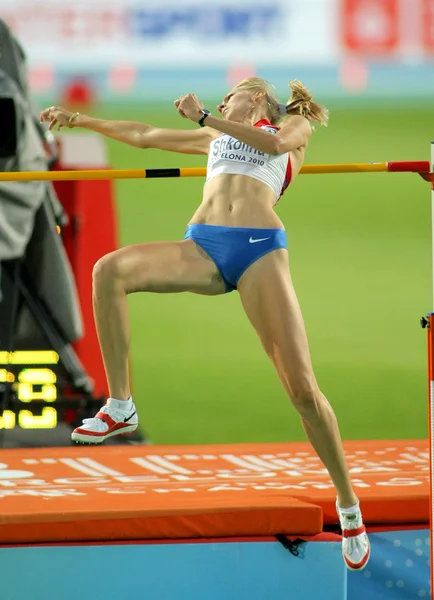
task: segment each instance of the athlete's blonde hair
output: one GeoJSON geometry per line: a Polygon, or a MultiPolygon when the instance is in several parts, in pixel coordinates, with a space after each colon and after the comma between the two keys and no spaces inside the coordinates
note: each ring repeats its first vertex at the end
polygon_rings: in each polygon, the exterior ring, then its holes
{"type": "Polygon", "coordinates": [[[291,96],[286,104],[280,103],[271,84],[262,78],[252,77],[243,80],[234,87],[241,88],[257,92],[263,91],[265,100],[268,107],[270,123],[275,124],[284,117],[288,115],[302,115],[312,122],[316,122],[322,125],[327,125],[329,116],[329,111],[323,106],[313,101],[313,97],[307,88],[298,80],[292,80],[289,84],[291,91],[291,96]]]}

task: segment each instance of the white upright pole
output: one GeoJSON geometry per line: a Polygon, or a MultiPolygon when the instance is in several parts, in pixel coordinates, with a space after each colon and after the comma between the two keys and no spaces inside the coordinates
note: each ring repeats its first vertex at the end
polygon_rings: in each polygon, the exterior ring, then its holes
{"type": "MultiPolygon", "coordinates": [[[[430,488],[429,492],[430,502],[430,586],[431,590],[430,597],[434,599],[434,501],[434,495],[433,491],[434,485],[434,180],[431,183],[431,194],[432,244],[432,287],[433,297],[431,310],[428,320],[428,364],[429,386],[429,433],[430,475],[430,488]]],[[[431,173],[434,173],[434,142],[431,142],[431,173]]]]}

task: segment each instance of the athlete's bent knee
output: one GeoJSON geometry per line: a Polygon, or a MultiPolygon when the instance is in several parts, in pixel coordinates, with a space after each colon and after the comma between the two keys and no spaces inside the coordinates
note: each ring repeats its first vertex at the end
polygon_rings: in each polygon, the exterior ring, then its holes
{"type": "Polygon", "coordinates": [[[110,281],[113,282],[121,277],[119,265],[119,260],[116,252],[112,252],[112,253],[105,255],[96,262],[93,269],[92,278],[94,288],[105,284],[110,281]]]}
{"type": "Polygon", "coordinates": [[[291,391],[291,399],[295,407],[302,418],[307,421],[310,422],[320,419],[321,410],[320,409],[323,397],[317,385],[311,384],[313,385],[305,385],[297,387],[293,387],[291,391]]]}

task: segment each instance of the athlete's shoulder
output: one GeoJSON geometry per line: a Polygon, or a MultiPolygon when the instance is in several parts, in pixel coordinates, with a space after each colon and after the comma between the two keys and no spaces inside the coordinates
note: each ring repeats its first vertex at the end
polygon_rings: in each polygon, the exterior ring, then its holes
{"type": "Polygon", "coordinates": [[[292,115],[283,122],[279,130],[287,130],[297,128],[305,129],[307,131],[312,132],[312,127],[309,121],[305,116],[299,115],[292,115]]]}

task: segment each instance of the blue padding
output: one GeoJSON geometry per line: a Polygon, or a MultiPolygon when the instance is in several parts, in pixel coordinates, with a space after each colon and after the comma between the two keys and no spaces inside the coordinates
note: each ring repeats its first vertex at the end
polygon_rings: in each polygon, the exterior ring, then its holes
{"type": "Polygon", "coordinates": [[[300,556],[295,558],[281,544],[272,542],[234,542],[226,543],[157,544],[67,546],[8,548],[0,548],[0,600],[132,600],[139,598],[154,600],[264,600],[269,599],[342,600],[346,598],[346,570],[342,561],[340,543],[306,543],[300,556]]]}

